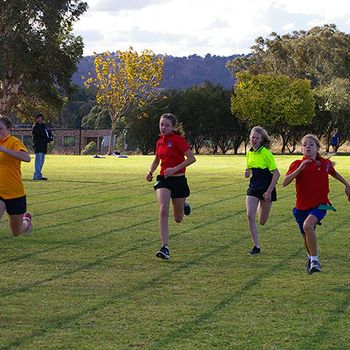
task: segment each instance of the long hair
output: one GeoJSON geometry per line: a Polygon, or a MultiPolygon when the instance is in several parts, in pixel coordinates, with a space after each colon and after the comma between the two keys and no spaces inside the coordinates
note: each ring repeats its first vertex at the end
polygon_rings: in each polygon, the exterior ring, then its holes
{"type": "Polygon", "coordinates": [[[161,115],[160,119],[164,118],[169,120],[171,122],[173,131],[175,135],[176,134],[179,135],[184,136],[184,132],[182,123],[178,123],[177,119],[174,114],[170,113],[163,113],[165,114],[161,115]]]}
{"type": "Polygon", "coordinates": [[[270,136],[269,136],[267,132],[263,127],[259,126],[256,126],[251,129],[250,136],[251,136],[253,132],[255,132],[261,135],[262,139],[261,146],[263,146],[267,148],[269,148],[271,144],[272,140],[270,136]]]}
{"type": "Polygon", "coordinates": [[[301,141],[301,144],[303,144],[304,140],[307,139],[314,141],[317,147],[317,158],[321,157],[320,151],[320,147],[321,147],[320,143],[316,135],[312,134],[308,134],[304,136],[301,141]]]}
{"type": "Polygon", "coordinates": [[[12,123],[11,119],[7,118],[9,117],[3,116],[0,114],[0,122],[1,122],[5,125],[7,129],[11,130],[12,128],[12,123]]]}

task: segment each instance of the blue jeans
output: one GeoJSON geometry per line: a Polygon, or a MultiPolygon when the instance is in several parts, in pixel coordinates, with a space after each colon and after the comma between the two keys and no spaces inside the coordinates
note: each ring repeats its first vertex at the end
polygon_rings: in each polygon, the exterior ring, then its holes
{"type": "Polygon", "coordinates": [[[33,179],[35,180],[39,180],[43,177],[41,172],[44,164],[45,158],[45,154],[43,153],[36,153],[35,156],[35,170],[33,179]]]}

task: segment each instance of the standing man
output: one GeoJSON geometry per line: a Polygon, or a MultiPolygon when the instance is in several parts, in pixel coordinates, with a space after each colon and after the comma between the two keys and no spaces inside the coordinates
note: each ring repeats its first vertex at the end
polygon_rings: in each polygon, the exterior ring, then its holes
{"type": "Polygon", "coordinates": [[[36,122],[33,127],[32,131],[33,139],[33,145],[35,156],[35,169],[34,173],[33,180],[47,180],[47,178],[42,176],[42,170],[44,163],[45,159],[45,155],[47,152],[47,144],[52,140],[52,136],[51,132],[43,122],[43,115],[39,113],[36,117],[36,122]]]}

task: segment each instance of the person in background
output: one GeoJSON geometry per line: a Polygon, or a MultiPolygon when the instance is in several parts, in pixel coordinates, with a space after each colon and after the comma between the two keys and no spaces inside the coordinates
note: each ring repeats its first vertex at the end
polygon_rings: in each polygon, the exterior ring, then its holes
{"type": "Polygon", "coordinates": [[[45,156],[47,153],[48,144],[52,139],[52,134],[49,128],[43,122],[43,115],[39,113],[36,117],[36,122],[33,126],[32,130],[33,140],[33,145],[35,156],[35,169],[34,173],[33,180],[47,180],[47,177],[42,176],[42,170],[45,160],[45,156]]]}
{"type": "Polygon", "coordinates": [[[185,175],[186,167],[192,164],[196,161],[195,157],[192,152],[183,135],[182,127],[178,124],[175,116],[170,113],[161,115],[159,125],[160,133],[160,137],[156,145],[156,154],[146,178],[149,183],[153,180],[153,173],[161,162],[160,173],[154,186],[156,192],[159,205],[160,229],[160,237],[162,245],[159,251],[155,252],[157,257],[163,259],[170,259],[169,244],[169,230],[168,225],[170,198],[172,202],[175,222],[180,223],[185,215],[189,215],[191,211],[190,204],[186,203],[186,199],[190,194],[190,190],[185,175]]]}
{"type": "Polygon", "coordinates": [[[14,236],[31,233],[32,227],[32,217],[27,211],[26,200],[26,196],[23,183],[21,176],[21,161],[30,162],[31,159],[26,147],[19,139],[11,135],[12,123],[9,118],[0,115],[0,220],[3,216],[6,210],[9,216],[10,228],[14,236]]]}
{"type": "Polygon", "coordinates": [[[333,151],[334,154],[336,154],[338,150],[340,142],[340,138],[339,133],[337,128],[334,128],[331,134],[331,144],[333,151]]]}
{"type": "Polygon", "coordinates": [[[249,252],[250,255],[259,254],[261,250],[256,221],[256,216],[258,212],[259,224],[264,225],[267,221],[271,210],[272,202],[277,200],[277,195],[275,186],[280,176],[280,174],[275,163],[274,158],[269,148],[271,140],[266,130],[259,126],[254,126],[250,133],[250,142],[252,147],[247,153],[247,167],[245,171],[245,177],[250,179],[246,197],[246,205],[248,225],[254,247],[249,252]]]}
{"type": "Polygon", "coordinates": [[[321,224],[321,220],[325,217],[327,210],[331,210],[335,211],[328,198],[329,188],[329,174],[345,186],[345,193],[350,201],[350,185],[334,168],[332,162],[328,159],[321,157],[319,152],[320,148],[320,143],[315,135],[309,134],[302,138],[302,148],[303,158],[295,161],[291,164],[282,183],[283,187],[288,186],[295,178],[296,194],[296,204],[293,213],[302,235],[308,256],[306,264],[306,269],[307,273],[321,272],[321,266],[318,259],[317,244],[315,229],[317,224],[321,224]]]}

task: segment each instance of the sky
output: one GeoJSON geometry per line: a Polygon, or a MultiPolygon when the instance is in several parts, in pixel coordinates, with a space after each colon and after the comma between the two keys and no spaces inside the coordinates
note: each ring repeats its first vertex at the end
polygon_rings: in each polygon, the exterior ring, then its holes
{"type": "Polygon", "coordinates": [[[207,54],[222,56],[248,53],[256,38],[260,36],[267,38],[273,31],[280,35],[332,23],[341,31],[350,34],[350,0],[84,0],[88,2],[89,8],[74,25],[74,34],[82,36],[85,45],[84,56],[107,51],[127,50],[131,46],[139,52],[145,49],[151,50],[156,54],[163,54],[181,57],[195,54],[203,57],[207,54]]]}

